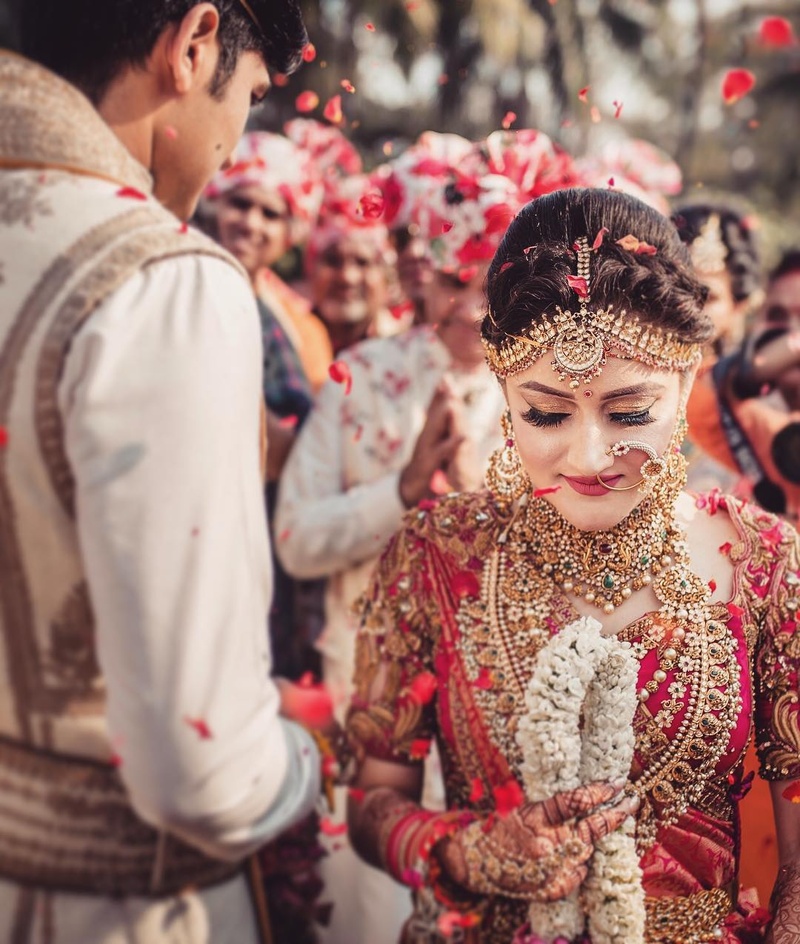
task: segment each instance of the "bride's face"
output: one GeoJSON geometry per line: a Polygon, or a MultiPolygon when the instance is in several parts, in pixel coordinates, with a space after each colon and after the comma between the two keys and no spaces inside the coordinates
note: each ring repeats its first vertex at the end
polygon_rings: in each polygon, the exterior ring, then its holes
{"type": "Polygon", "coordinates": [[[689,379],[677,372],[653,369],[636,361],[609,357],[601,373],[590,382],[572,390],[568,381],[560,381],[551,366],[551,359],[546,353],[534,365],[508,378],[506,390],[518,451],[535,489],[554,489],[545,496],[565,519],[582,530],[607,530],[621,521],[644,497],[637,487],[615,492],[641,481],[640,468],[648,457],[643,451],[633,450],[621,458],[608,454],[611,445],[622,440],[646,442],[659,456],[664,455],[676,426],[683,390],[689,379]]]}

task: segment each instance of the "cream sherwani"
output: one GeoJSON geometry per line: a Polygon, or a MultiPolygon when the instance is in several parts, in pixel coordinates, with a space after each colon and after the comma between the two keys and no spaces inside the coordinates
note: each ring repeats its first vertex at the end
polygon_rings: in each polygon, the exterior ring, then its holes
{"type": "Polygon", "coordinates": [[[17,57],[0,56],[0,575],[0,940],[14,944],[249,944],[258,940],[253,910],[239,862],[311,808],[318,792],[318,758],[306,732],[279,717],[266,630],[271,578],[258,449],[261,367],[259,323],[251,290],[234,262],[205,239],[185,229],[150,196],[150,181],[83,98],[59,79],[17,57]]]}
{"type": "MultiPolygon", "coordinates": [[[[322,654],[324,680],[332,691],[339,716],[343,718],[352,690],[357,622],[351,606],[365,589],[379,552],[400,526],[405,510],[399,495],[399,475],[411,456],[436,388],[444,376],[462,402],[466,428],[474,446],[476,463],[484,470],[491,451],[500,445],[500,420],[505,404],[501,389],[487,367],[462,372],[454,367],[449,354],[432,329],[420,326],[395,337],[369,340],[355,346],[340,356],[351,372],[352,388],[331,382],[323,387],[291,453],[281,478],[275,525],[277,553],[288,572],[302,578],[328,576],[325,629],[317,645],[322,654]]],[[[325,944],[396,944],[403,923],[410,913],[409,890],[358,859],[342,836],[326,842],[330,855],[319,864],[325,887],[322,900],[334,902],[331,926],[320,933],[325,944]]],[[[436,779],[427,778],[426,807],[443,801],[436,779]]],[[[337,810],[343,818],[347,798],[337,797],[337,810]]]]}

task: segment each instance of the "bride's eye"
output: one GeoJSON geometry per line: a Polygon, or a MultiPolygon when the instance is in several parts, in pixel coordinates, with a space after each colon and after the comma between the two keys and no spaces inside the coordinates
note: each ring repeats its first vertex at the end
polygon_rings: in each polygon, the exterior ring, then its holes
{"type": "Polygon", "coordinates": [[[569,413],[545,412],[541,411],[531,406],[528,411],[522,413],[522,418],[530,424],[536,427],[556,427],[560,426],[564,419],[568,418],[569,413]]]}
{"type": "Polygon", "coordinates": [[[614,422],[624,426],[645,426],[655,421],[648,409],[632,413],[614,413],[610,414],[610,418],[614,422]]]}

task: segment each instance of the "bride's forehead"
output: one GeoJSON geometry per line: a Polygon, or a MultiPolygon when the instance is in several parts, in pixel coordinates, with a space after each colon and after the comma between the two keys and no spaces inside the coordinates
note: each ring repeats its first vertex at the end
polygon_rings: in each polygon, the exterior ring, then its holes
{"type": "Polygon", "coordinates": [[[608,356],[600,374],[592,378],[588,384],[581,383],[577,389],[571,389],[569,379],[559,380],[559,372],[553,368],[553,358],[546,353],[533,364],[509,378],[509,383],[521,388],[531,381],[569,395],[580,394],[584,391],[591,391],[596,395],[608,393],[618,389],[641,385],[655,386],[667,388],[679,386],[680,372],[654,368],[637,360],[613,356],[608,356]]]}

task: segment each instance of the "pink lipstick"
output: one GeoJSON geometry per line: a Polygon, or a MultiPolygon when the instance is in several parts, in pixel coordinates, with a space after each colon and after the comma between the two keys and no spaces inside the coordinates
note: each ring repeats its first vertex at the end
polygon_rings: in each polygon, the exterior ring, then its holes
{"type": "Polygon", "coordinates": [[[573,490],[580,494],[588,496],[601,496],[610,494],[608,486],[614,487],[622,479],[622,475],[613,475],[611,476],[601,477],[603,485],[594,477],[576,477],[562,476],[573,490]]]}

